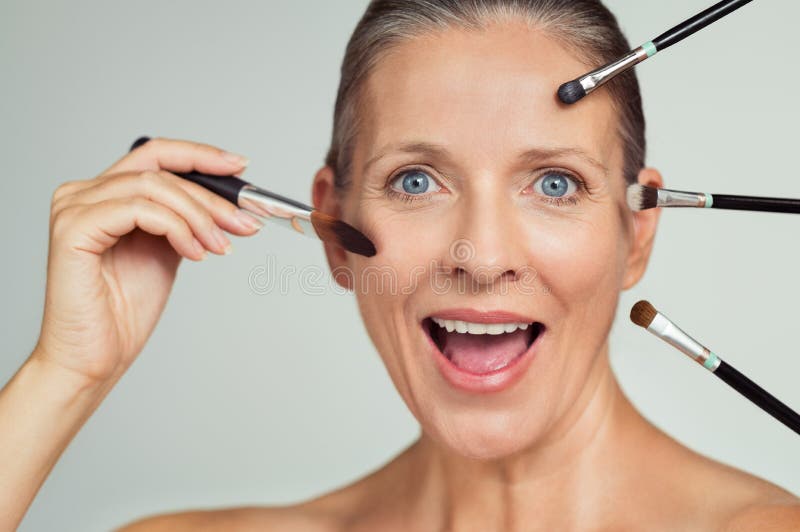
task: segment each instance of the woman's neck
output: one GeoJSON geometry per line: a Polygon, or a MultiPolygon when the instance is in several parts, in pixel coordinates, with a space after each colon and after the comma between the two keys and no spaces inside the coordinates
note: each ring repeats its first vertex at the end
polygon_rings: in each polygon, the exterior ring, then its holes
{"type": "Polygon", "coordinates": [[[593,365],[588,379],[578,398],[551,429],[543,440],[513,456],[491,461],[475,461],[450,452],[424,435],[405,453],[409,485],[416,488],[407,492],[416,515],[426,515],[433,529],[460,530],[529,530],[535,522],[538,528],[549,522],[558,528],[580,528],[581,523],[597,524],[621,476],[613,464],[625,463],[629,453],[641,452],[645,434],[652,434],[654,428],[636,412],[621,390],[611,370],[606,346],[593,365]]]}

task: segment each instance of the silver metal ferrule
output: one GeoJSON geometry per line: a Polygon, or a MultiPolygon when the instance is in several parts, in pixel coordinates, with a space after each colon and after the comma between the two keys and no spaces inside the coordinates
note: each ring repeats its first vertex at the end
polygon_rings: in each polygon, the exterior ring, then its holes
{"type": "Polygon", "coordinates": [[[647,330],[676,348],[701,365],[713,372],[717,369],[721,361],[711,351],[687,334],[661,313],[657,313],[647,330]]]}
{"type": "Polygon", "coordinates": [[[707,203],[707,195],[703,193],[685,192],[666,189],[658,189],[657,207],[705,207],[707,203]]]}
{"type": "Polygon", "coordinates": [[[599,68],[585,75],[578,80],[588,96],[589,94],[616,76],[648,58],[648,54],[643,47],[639,47],[620,59],[614,62],[599,68]]]}
{"type": "Polygon", "coordinates": [[[240,190],[238,197],[238,207],[258,216],[271,219],[279,224],[305,235],[314,238],[318,237],[311,221],[312,207],[283,196],[276,194],[252,185],[247,185],[240,190]]]}

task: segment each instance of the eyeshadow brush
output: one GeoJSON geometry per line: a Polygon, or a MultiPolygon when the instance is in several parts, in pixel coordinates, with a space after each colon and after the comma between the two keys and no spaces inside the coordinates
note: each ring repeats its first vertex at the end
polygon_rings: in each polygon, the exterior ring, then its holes
{"type": "MultiPolygon", "coordinates": [[[[307,236],[316,237],[323,241],[337,245],[353,253],[371,257],[376,254],[375,246],[365,235],[350,225],[326,214],[320,212],[312,207],[266,190],[233,176],[219,176],[193,172],[174,174],[196,183],[226,199],[244,210],[261,217],[268,218],[307,236]]],[[[141,137],[134,142],[129,151],[131,151],[148,142],[150,137],[141,137]]]]}
{"type": "Polygon", "coordinates": [[[632,322],[646,329],[693,359],[759,407],[799,435],[800,433],[800,415],[716,355],[679,328],[665,316],[658,312],[648,301],[640,301],[632,307],[630,315],[632,322]]]}
{"type": "Polygon", "coordinates": [[[800,199],[761,197],[689,192],[666,189],[662,189],[633,184],[627,188],[627,201],[630,208],[635,211],[664,207],[685,207],[770,212],[800,214],[800,199]]]}
{"type": "Polygon", "coordinates": [[[616,61],[612,62],[569,82],[562,84],[558,90],[558,97],[564,104],[573,104],[615,77],[672,45],[677,43],[752,1],[753,0],[723,0],[702,12],[672,28],[654,39],[642,45],[616,61]]]}

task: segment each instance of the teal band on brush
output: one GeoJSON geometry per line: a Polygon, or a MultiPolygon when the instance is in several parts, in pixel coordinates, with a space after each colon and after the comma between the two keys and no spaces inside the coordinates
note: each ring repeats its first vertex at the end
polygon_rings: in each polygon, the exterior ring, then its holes
{"type": "Polygon", "coordinates": [[[656,54],[658,50],[651,40],[641,46],[647,54],[648,58],[651,57],[656,54]]]}
{"type": "Polygon", "coordinates": [[[713,370],[718,361],[718,359],[717,355],[712,352],[703,365],[706,369],[711,370],[713,370]]]}
{"type": "Polygon", "coordinates": [[[712,208],[713,206],[713,198],[712,194],[705,193],[705,208],[712,208]]]}

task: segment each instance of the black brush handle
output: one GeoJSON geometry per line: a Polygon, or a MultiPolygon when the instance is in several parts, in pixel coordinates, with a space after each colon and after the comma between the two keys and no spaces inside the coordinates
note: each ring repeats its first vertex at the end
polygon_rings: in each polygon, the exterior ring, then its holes
{"type": "Polygon", "coordinates": [[[794,411],[726,362],[722,361],[714,374],[762,409],[796,433],[800,435],[800,416],[794,411]]]}
{"type": "Polygon", "coordinates": [[[723,0],[702,12],[674,27],[655,38],[652,41],[658,51],[662,51],[672,45],[677,43],[732,12],[751,2],[753,0],[723,0]]]}
{"type": "Polygon", "coordinates": [[[757,211],[800,214],[800,199],[757,197],[717,194],[712,194],[713,199],[712,208],[735,210],[757,211]]]}
{"type": "MultiPolygon", "coordinates": [[[[189,172],[185,173],[174,173],[183,178],[196,183],[213,192],[219,195],[238,206],[238,201],[239,193],[243,187],[251,184],[233,176],[217,176],[195,172],[189,172]]],[[[137,139],[132,145],[129,151],[132,151],[145,144],[151,139],[148,137],[144,136],[137,139]]]]}

